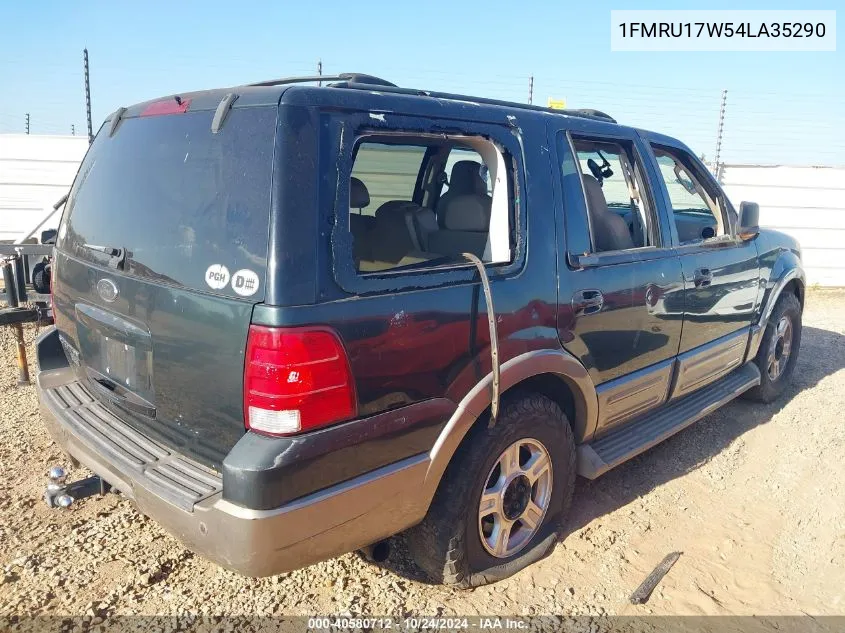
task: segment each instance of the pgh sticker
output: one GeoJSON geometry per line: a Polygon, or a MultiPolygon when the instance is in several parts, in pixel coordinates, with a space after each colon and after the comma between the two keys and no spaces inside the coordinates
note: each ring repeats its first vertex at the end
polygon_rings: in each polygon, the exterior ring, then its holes
{"type": "Polygon", "coordinates": [[[232,277],[231,285],[234,292],[241,296],[250,296],[255,294],[259,288],[259,278],[256,272],[249,269],[241,269],[234,273],[232,277]]]}
{"type": "Polygon", "coordinates": [[[210,266],[209,266],[205,274],[205,280],[208,286],[214,289],[218,290],[226,287],[229,282],[230,276],[229,270],[226,266],[219,264],[215,264],[210,266]]]}

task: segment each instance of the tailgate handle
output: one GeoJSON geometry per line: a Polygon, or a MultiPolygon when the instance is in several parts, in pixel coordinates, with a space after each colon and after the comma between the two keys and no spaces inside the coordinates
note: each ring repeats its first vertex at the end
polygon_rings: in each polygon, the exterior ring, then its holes
{"type": "Polygon", "coordinates": [[[116,391],[122,387],[119,384],[103,376],[96,375],[89,370],[89,375],[92,387],[97,391],[97,393],[113,404],[131,412],[140,414],[150,418],[155,418],[156,414],[156,408],[145,401],[128,393],[123,396],[116,391]]]}

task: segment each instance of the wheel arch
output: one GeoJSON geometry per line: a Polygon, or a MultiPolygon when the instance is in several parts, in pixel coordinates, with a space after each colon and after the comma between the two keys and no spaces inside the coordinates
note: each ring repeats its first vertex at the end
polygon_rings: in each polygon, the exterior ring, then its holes
{"type": "Polygon", "coordinates": [[[771,271],[767,285],[767,289],[757,325],[764,330],[779,298],[783,292],[790,292],[796,295],[803,310],[806,281],[806,277],[801,261],[796,254],[791,251],[784,251],[778,257],[771,271]]]}
{"type": "Polygon", "coordinates": [[[761,303],[759,315],[752,326],[749,344],[746,356],[746,361],[756,356],[770,318],[779,299],[785,292],[795,294],[803,311],[806,283],[806,276],[800,259],[793,251],[785,250],[778,256],[771,270],[765,289],[764,297],[761,303]]]}
{"type": "MultiPolygon", "coordinates": [[[[545,395],[560,405],[570,420],[576,443],[582,442],[594,433],[598,418],[598,401],[594,384],[583,365],[572,355],[562,349],[554,350],[549,349],[527,352],[509,360],[501,366],[500,391],[503,397],[520,389],[530,390],[545,395]]],[[[471,428],[476,424],[488,419],[492,397],[492,372],[486,376],[464,397],[440,434],[430,453],[430,464],[425,480],[426,496],[430,502],[451,459],[471,428]]]]}

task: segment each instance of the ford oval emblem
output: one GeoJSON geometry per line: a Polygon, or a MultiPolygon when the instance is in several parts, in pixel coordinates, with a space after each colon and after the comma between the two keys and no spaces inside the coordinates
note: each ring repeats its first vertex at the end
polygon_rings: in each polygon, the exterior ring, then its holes
{"type": "Polygon", "coordinates": [[[99,295],[104,301],[109,303],[114,302],[118,295],[119,291],[115,283],[109,279],[101,279],[97,284],[97,290],[99,295]]]}

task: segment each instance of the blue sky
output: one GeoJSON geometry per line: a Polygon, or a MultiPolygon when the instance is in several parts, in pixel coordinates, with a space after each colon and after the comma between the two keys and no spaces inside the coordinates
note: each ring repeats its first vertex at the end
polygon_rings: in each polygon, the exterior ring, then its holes
{"type": "MultiPolygon", "coordinates": [[[[566,99],[570,107],[595,107],[607,111],[622,122],[676,135],[710,159],[714,154],[721,90],[729,90],[722,158],[729,162],[845,164],[845,57],[839,36],[835,53],[635,53],[610,51],[610,8],[678,9],[677,3],[518,2],[312,2],[194,1],[129,3],[36,1],[30,3],[6,1],[0,9],[0,132],[22,132],[25,112],[30,112],[32,133],[69,133],[71,124],[84,134],[85,112],[82,84],[82,48],[89,47],[94,126],[117,107],[164,94],[314,72],[319,58],[326,73],[349,71],[369,72],[402,85],[527,101],[529,76],[534,75],[535,104],[550,97],[566,99]]],[[[808,7],[774,0],[742,3],[713,0],[685,8],[741,9],[842,8],[842,2],[823,1],[808,7]]]]}

